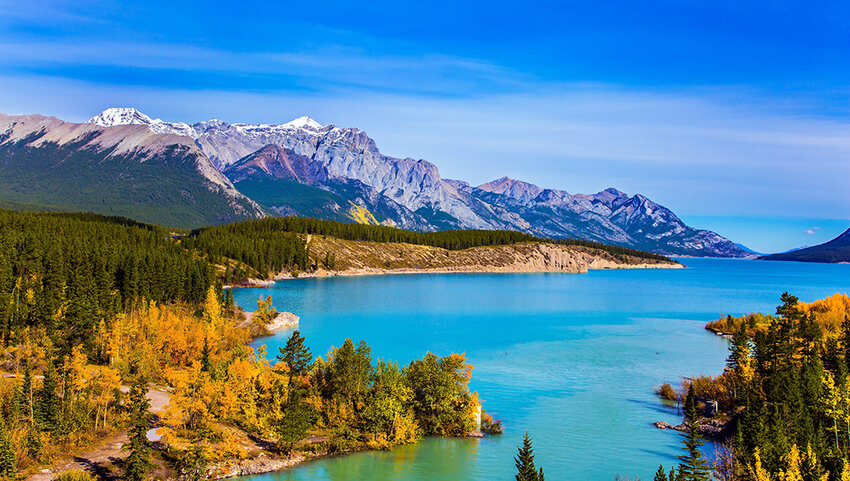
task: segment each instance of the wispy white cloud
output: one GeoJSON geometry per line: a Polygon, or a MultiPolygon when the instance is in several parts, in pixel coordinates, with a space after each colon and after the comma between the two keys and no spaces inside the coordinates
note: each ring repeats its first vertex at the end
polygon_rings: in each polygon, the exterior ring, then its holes
{"type": "MultiPolygon", "coordinates": [[[[261,90],[301,89],[326,91],[342,88],[357,88],[379,91],[455,94],[486,86],[488,91],[529,87],[528,76],[486,61],[439,54],[403,55],[378,54],[342,45],[326,44],[309,50],[279,51],[272,50],[236,51],[176,43],[159,43],[96,41],[45,41],[20,40],[0,42],[0,66],[26,72],[55,73],[68,76],[68,69],[74,69],[74,77],[85,80],[97,75],[101,83],[132,84],[125,71],[140,73],[137,69],[156,72],[175,71],[189,73],[199,79],[200,88],[204,88],[204,75],[231,75],[231,90],[261,90]]],[[[176,81],[166,87],[177,87],[180,81],[176,81]]]]}
{"type": "Polygon", "coordinates": [[[806,230],[805,233],[808,235],[814,235],[816,232],[817,231],[821,229],[820,227],[813,227],[811,228],[806,230]]]}

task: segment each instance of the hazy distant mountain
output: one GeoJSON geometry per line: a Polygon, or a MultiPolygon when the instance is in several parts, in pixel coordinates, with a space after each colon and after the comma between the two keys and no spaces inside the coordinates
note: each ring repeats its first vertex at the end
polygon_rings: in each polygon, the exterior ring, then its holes
{"type": "Polygon", "coordinates": [[[740,243],[735,243],[735,245],[739,247],[741,249],[755,256],[760,256],[765,254],[763,253],[757,252],[751,249],[745,245],[740,243]]]}
{"type": "Polygon", "coordinates": [[[835,263],[842,262],[850,262],[850,228],[832,240],[822,244],[814,246],[791,251],[786,253],[768,255],[759,258],[765,260],[779,260],[790,261],[813,262],[835,263]]]}
{"type": "Polygon", "coordinates": [[[0,115],[0,200],[35,207],[44,207],[57,210],[92,211],[98,213],[120,215],[171,226],[192,227],[264,216],[262,209],[235,189],[230,181],[217,170],[195,144],[187,137],[168,134],[155,134],[148,128],[135,125],[104,127],[89,123],[83,124],[68,123],[55,118],[36,115],[0,115]]]}

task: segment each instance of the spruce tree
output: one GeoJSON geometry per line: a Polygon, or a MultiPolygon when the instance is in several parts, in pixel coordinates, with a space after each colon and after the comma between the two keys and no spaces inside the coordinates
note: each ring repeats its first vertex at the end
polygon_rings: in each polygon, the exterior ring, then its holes
{"type": "Polygon", "coordinates": [[[685,414],[688,431],[683,437],[682,444],[686,453],[677,457],[680,461],[679,466],[679,471],[676,477],[676,481],[706,481],[710,480],[710,469],[706,460],[699,449],[704,445],[704,441],[698,431],[699,427],[698,415],[696,405],[696,398],[692,383],[689,388],[685,403],[685,414]]]}
{"type": "Polygon", "coordinates": [[[147,384],[141,376],[132,385],[128,395],[127,407],[131,422],[128,432],[129,442],[121,448],[130,452],[126,460],[125,479],[129,481],[143,481],[152,465],[150,460],[152,445],[146,434],[150,428],[150,421],[151,415],[149,410],[150,404],[146,396],[147,392],[147,384]]]}
{"type": "Polygon", "coordinates": [[[276,356],[277,360],[286,364],[292,377],[297,377],[303,375],[312,363],[313,359],[310,349],[305,344],[305,338],[301,335],[299,330],[295,330],[288,339],[285,347],[279,348],[280,354],[276,356]]]}
{"type": "Polygon", "coordinates": [[[38,426],[40,430],[51,432],[57,429],[60,421],[60,401],[56,391],[57,387],[56,375],[54,363],[52,359],[48,359],[47,365],[44,372],[42,387],[38,392],[36,414],[38,426]]]}
{"type": "Polygon", "coordinates": [[[516,481],[543,481],[543,471],[541,467],[538,471],[534,463],[534,459],[532,442],[529,436],[528,432],[526,432],[523,439],[523,443],[522,447],[518,448],[518,454],[514,461],[517,469],[517,473],[515,477],[516,481]]]}
{"type": "Polygon", "coordinates": [[[0,479],[6,479],[15,480],[17,473],[17,466],[15,454],[7,428],[2,416],[0,416],[0,479]]]}
{"type": "Polygon", "coordinates": [[[746,327],[742,321],[742,323],[738,330],[734,333],[729,347],[730,353],[727,359],[726,364],[727,368],[733,370],[737,369],[741,365],[741,361],[745,359],[748,355],[750,346],[749,342],[749,338],[746,332],[746,327]]]}
{"type": "Polygon", "coordinates": [[[667,474],[662,465],[659,465],[658,469],[655,474],[654,477],[653,481],[668,481],[668,477],[667,474]]]}
{"type": "Polygon", "coordinates": [[[211,352],[207,337],[204,337],[204,344],[202,349],[201,364],[201,370],[204,372],[211,372],[211,362],[210,358],[211,352]]]}
{"type": "Polygon", "coordinates": [[[290,393],[286,402],[283,407],[281,417],[275,427],[278,435],[278,441],[280,450],[291,457],[295,445],[305,437],[314,419],[314,414],[312,408],[302,401],[303,394],[301,388],[295,388],[290,393]]]}

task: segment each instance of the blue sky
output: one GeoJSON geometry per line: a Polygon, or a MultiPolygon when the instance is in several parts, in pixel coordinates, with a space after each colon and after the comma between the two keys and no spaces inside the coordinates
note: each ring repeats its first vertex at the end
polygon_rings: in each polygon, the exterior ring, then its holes
{"type": "Polygon", "coordinates": [[[323,123],[358,127],[368,132],[386,154],[429,159],[439,166],[443,176],[480,183],[505,175],[572,192],[595,192],[612,185],[631,194],[641,193],[667,206],[696,227],[709,228],[762,252],[824,242],[850,225],[850,3],[770,1],[538,2],[270,2],[24,2],[0,0],[0,112],[49,114],[80,122],[109,106],[135,106],[153,117],[190,122],[215,117],[234,122],[284,122],[306,113],[323,123]]]}

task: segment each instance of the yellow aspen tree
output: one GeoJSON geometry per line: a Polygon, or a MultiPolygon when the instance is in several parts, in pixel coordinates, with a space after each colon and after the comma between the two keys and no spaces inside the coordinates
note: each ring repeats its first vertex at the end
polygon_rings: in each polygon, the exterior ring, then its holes
{"type": "Polygon", "coordinates": [[[847,460],[844,460],[842,469],[838,478],[839,481],[850,481],[850,468],[849,464],[847,460]]]}
{"type": "Polygon", "coordinates": [[[829,473],[824,470],[819,476],[817,472],[821,470],[816,454],[812,448],[811,443],[809,443],[806,450],[805,457],[807,473],[809,479],[815,479],[815,481],[828,481],[829,477],[829,473]]]}
{"type": "Polygon", "coordinates": [[[837,451],[838,448],[838,434],[837,429],[838,419],[844,416],[844,412],[842,406],[841,393],[836,387],[832,373],[828,371],[824,371],[822,378],[822,382],[824,393],[821,401],[824,407],[825,414],[834,420],[833,424],[835,447],[837,451]]]}
{"type": "Polygon", "coordinates": [[[84,354],[82,344],[72,348],[72,352],[68,360],[68,365],[69,384],[71,388],[71,401],[73,402],[78,394],[82,392],[86,387],[85,373],[88,360],[86,355],[84,354]]]}
{"type": "Polygon", "coordinates": [[[214,286],[209,286],[204,303],[203,315],[206,322],[215,328],[219,328],[222,317],[222,308],[214,286]]]}
{"type": "Polygon", "coordinates": [[[786,458],[787,468],[785,472],[779,474],[783,481],[803,481],[803,478],[801,470],[802,459],[798,448],[796,444],[793,444],[786,458]]]}
{"type": "Polygon", "coordinates": [[[760,456],[760,449],[756,448],[754,452],[754,461],[752,465],[748,465],[748,469],[750,473],[750,477],[755,481],[773,481],[770,475],[764,467],[763,467],[760,456]]]}
{"type": "Polygon", "coordinates": [[[842,419],[846,425],[847,442],[850,443],[850,376],[845,375],[845,376],[840,385],[839,392],[840,400],[840,404],[842,408],[842,419]]]}

